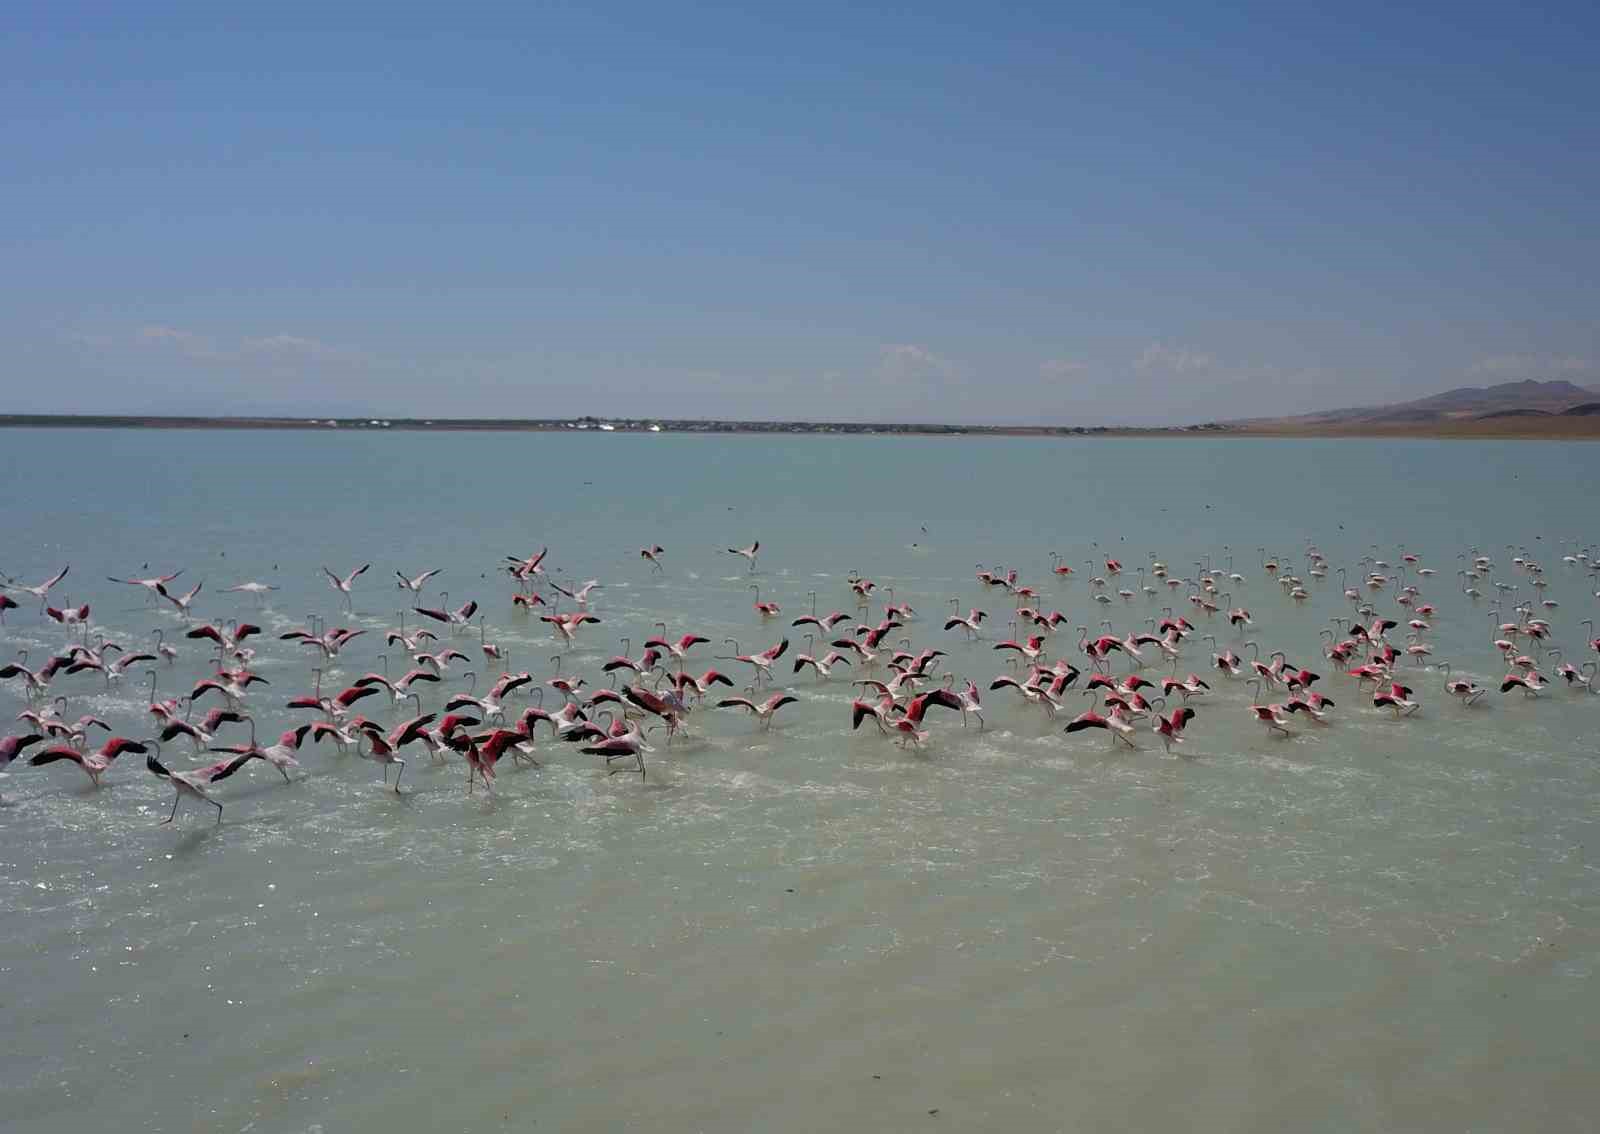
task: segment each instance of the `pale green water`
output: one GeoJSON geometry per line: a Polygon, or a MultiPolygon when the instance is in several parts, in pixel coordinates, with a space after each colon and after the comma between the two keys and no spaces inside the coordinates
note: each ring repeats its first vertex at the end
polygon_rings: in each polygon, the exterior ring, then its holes
{"type": "MultiPolygon", "coordinates": [[[[293,786],[263,767],[217,786],[225,822],[189,803],[163,828],[172,792],[126,758],[96,793],[70,765],[0,774],[0,998],[8,1025],[0,1074],[0,1124],[8,1130],[727,1130],[905,1129],[1572,1130],[1593,1128],[1600,878],[1594,866],[1598,699],[1561,688],[1536,701],[1496,694],[1464,712],[1421,670],[1415,718],[1385,718],[1318,654],[1317,630],[1348,608],[1335,575],[1298,607],[1257,567],[1262,544],[1303,568],[1308,539],[1355,579],[1362,554],[1398,562],[1400,541],[1432,568],[1433,656],[1486,683],[1501,676],[1487,604],[1459,594],[1457,553],[1479,545],[1520,599],[1552,598],[1556,641],[1578,662],[1600,582],[1560,558],[1592,540],[1600,448],[1532,443],[941,440],[7,431],[10,534],[0,569],[33,583],[73,563],[53,598],[92,603],[94,624],[125,640],[180,622],[103,577],[185,566],[202,617],[245,616],[276,632],[313,610],[372,629],[340,657],[334,686],[372,667],[400,599],[391,571],[443,567],[452,605],[474,596],[517,667],[549,676],[550,628],[512,609],[500,558],[548,546],[558,575],[604,582],[572,667],[595,680],[624,633],[638,645],[654,621],[764,647],[807,608],[855,610],[843,576],[856,568],[920,611],[905,632],[987,686],[1005,618],[977,645],[939,629],[951,596],[999,615],[1010,601],[974,580],[974,563],[1014,566],[1068,617],[1054,655],[1076,658],[1072,626],[1110,616],[1126,632],[1170,599],[1092,604],[1084,563],[1095,540],[1133,568],[1155,551],[1180,575],[1231,545],[1257,639],[1324,672],[1336,723],[1272,741],[1245,718],[1248,689],[1214,682],[1179,760],[1142,730],[1140,752],[1111,751],[1101,732],[1069,736],[1003,691],[985,693],[986,733],[939,716],[920,755],[848,726],[849,685],[781,672],[799,697],[768,735],[732,713],[697,710],[692,742],[654,753],[648,780],[603,776],[592,757],[542,741],[543,769],[502,768],[496,801],[464,796],[464,769],[410,750],[404,795],[384,791],[372,764],[311,749],[293,786]],[[784,617],[760,627],[740,562],[719,549],[762,539],[760,582],[784,617]],[[371,562],[350,620],[316,569],[371,562]],[[283,585],[266,607],[219,589],[251,577],[283,585]],[[1507,543],[1539,559],[1551,586],[1538,596],[1507,543]],[[1065,553],[1081,575],[1059,587],[1048,575],[1050,550],[1065,553]],[[665,544],[666,575],[652,578],[636,549],[665,544]]],[[[311,684],[305,652],[267,636],[254,667],[273,683],[250,698],[266,737],[303,718],[280,707],[311,684]]],[[[56,680],[73,716],[94,710],[127,735],[148,735],[140,683],[110,693],[85,674],[56,680]]],[[[67,638],[21,595],[0,642],[42,656],[67,638]]],[[[161,683],[170,696],[206,670],[198,643],[181,642],[185,655],[161,683]]],[[[1193,640],[1180,669],[1204,670],[1211,646],[1193,640]]],[[[16,714],[21,690],[4,683],[0,713],[16,714]]]]}

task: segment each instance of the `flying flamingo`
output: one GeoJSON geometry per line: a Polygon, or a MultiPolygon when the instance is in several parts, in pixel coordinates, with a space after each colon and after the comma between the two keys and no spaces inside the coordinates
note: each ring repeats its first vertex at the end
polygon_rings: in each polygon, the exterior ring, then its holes
{"type": "Polygon", "coordinates": [[[400,644],[408,652],[414,654],[420,650],[424,642],[433,642],[438,640],[437,635],[425,628],[421,628],[408,635],[405,630],[403,609],[397,613],[400,620],[399,630],[391,629],[385,633],[385,644],[390,645],[400,644]]]}
{"type": "Polygon", "coordinates": [[[977,717],[980,723],[980,732],[985,730],[986,724],[983,714],[978,686],[971,679],[967,680],[963,689],[957,690],[952,688],[955,677],[954,673],[946,674],[946,688],[951,690],[961,703],[963,722],[963,727],[966,727],[966,718],[969,714],[977,717]]]}
{"type": "Polygon", "coordinates": [[[664,570],[659,558],[664,552],[664,548],[658,545],[654,545],[640,549],[640,556],[651,563],[653,572],[661,574],[664,570]]]}
{"type": "MultiPolygon", "coordinates": [[[[959,626],[963,627],[969,639],[976,641],[980,635],[980,627],[983,620],[988,617],[986,612],[973,607],[966,618],[962,618],[954,614],[944,622],[944,629],[948,631],[959,626]]],[[[950,599],[952,606],[957,607],[959,599],[950,599]]]]}
{"type": "Polygon", "coordinates": [[[186,593],[182,595],[175,595],[168,591],[163,584],[157,584],[156,593],[170,602],[180,614],[186,617],[189,615],[190,607],[195,598],[203,587],[203,581],[198,583],[186,593]]]}
{"type": "Polygon", "coordinates": [[[248,743],[241,745],[212,747],[211,751],[231,754],[244,760],[261,759],[279,771],[286,783],[291,782],[287,769],[301,767],[295,755],[313,725],[307,724],[282,732],[276,743],[265,747],[259,746],[256,740],[254,721],[251,719],[251,737],[248,743]]]}
{"type": "Polygon", "coordinates": [[[406,589],[412,592],[416,600],[420,600],[423,588],[429,579],[440,573],[442,569],[429,569],[414,577],[408,577],[397,569],[395,573],[398,579],[397,589],[406,589]]]}
{"type": "Polygon", "coordinates": [[[366,563],[341,578],[324,565],[321,570],[328,577],[331,587],[341,593],[347,608],[353,609],[352,585],[356,579],[370,568],[371,563],[366,563]]]}
{"type": "Polygon", "coordinates": [[[245,593],[252,594],[260,598],[269,593],[281,589],[277,586],[257,581],[248,581],[230,587],[224,588],[222,593],[245,593]]]}
{"type": "Polygon", "coordinates": [[[183,573],[181,569],[170,574],[147,578],[127,578],[107,577],[108,581],[115,583],[137,586],[145,589],[147,601],[154,598],[159,588],[177,578],[183,573]]]}
{"type": "Polygon", "coordinates": [[[600,624],[601,620],[594,615],[579,611],[575,611],[566,614],[540,615],[540,621],[551,624],[568,646],[575,644],[576,633],[583,624],[600,624]]]}
{"type": "MultiPolygon", "coordinates": [[[[1134,731],[1133,727],[1124,720],[1120,711],[1115,709],[1107,717],[1091,709],[1076,716],[1063,730],[1068,734],[1092,728],[1105,729],[1112,738],[1113,744],[1119,740],[1130,748],[1138,748],[1129,737],[1134,731]]],[[[1096,694],[1092,691],[1086,691],[1084,695],[1093,698],[1096,694]]]]}
{"type": "Polygon", "coordinates": [[[158,752],[147,755],[146,766],[149,772],[170,782],[176,790],[172,812],[162,824],[173,822],[178,804],[185,795],[217,807],[217,823],[220,824],[223,808],[221,803],[211,798],[207,790],[208,786],[230,776],[256,756],[252,753],[235,757],[196,770],[175,772],[168,770],[158,759],[159,748],[157,744],[158,752]]]}
{"type": "Polygon", "coordinates": [[[1450,663],[1441,663],[1438,668],[1446,674],[1445,691],[1460,701],[1463,706],[1471,706],[1488,691],[1473,681],[1453,678],[1450,663]]]}
{"type": "Polygon", "coordinates": [[[603,756],[606,762],[608,775],[628,769],[611,768],[611,762],[616,759],[635,758],[642,781],[645,777],[646,771],[642,753],[654,750],[644,743],[642,734],[636,723],[630,725],[629,730],[617,736],[612,736],[580,749],[583,753],[603,756]]]}
{"type": "Polygon", "coordinates": [[[937,706],[965,713],[961,699],[949,690],[940,688],[928,691],[913,698],[902,715],[889,721],[890,730],[900,733],[900,747],[915,746],[919,748],[929,737],[929,732],[918,729],[928,709],[937,706]]]}
{"type": "Polygon", "coordinates": [[[728,548],[728,553],[747,558],[749,565],[749,571],[753,573],[756,567],[757,559],[760,549],[760,541],[756,540],[749,546],[745,548],[728,548]]]}
{"type": "Polygon", "coordinates": [[[398,755],[385,737],[363,730],[357,742],[357,753],[361,758],[369,760],[380,765],[385,786],[388,787],[387,770],[390,765],[397,765],[397,774],[393,789],[398,795],[400,779],[405,767],[406,761],[398,755]],[[363,743],[367,746],[364,750],[360,747],[363,743]]]}
{"type": "Polygon", "coordinates": [[[1167,717],[1158,717],[1153,728],[1161,737],[1165,750],[1170,753],[1172,744],[1183,744],[1182,732],[1196,714],[1196,710],[1187,706],[1180,706],[1172,711],[1167,717]]]}
{"type": "Polygon", "coordinates": [[[189,736],[197,752],[211,744],[218,729],[225,723],[242,723],[248,719],[244,714],[229,709],[215,708],[210,710],[200,724],[193,724],[188,721],[173,720],[166,724],[158,738],[163,742],[170,742],[180,735],[189,736]]]}
{"type": "Polygon", "coordinates": [[[448,597],[448,592],[441,592],[441,608],[424,608],[419,606],[413,607],[414,611],[423,616],[448,625],[452,628],[452,632],[458,632],[467,627],[479,607],[475,600],[470,600],[452,612],[444,607],[448,597]]]}
{"type": "Polygon", "coordinates": [[[665,638],[665,623],[655,623],[662,628],[662,635],[646,640],[644,644],[647,648],[661,649],[669,653],[679,661],[680,665],[685,661],[687,653],[694,645],[710,643],[708,638],[692,633],[686,633],[675,642],[668,642],[665,638]]]}
{"type": "Polygon", "coordinates": [[[34,596],[40,600],[41,610],[43,610],[48,592],[64,578],[70,570],[70,564],[67,564],[54,576],[37,585],[32,586],[19,584],[13,579],[8,579],[5,586],[10,589],[18,590],[34,596]]]}
{"type": "Polygon", "coordinates": [[[760,720],[762,729],[770,728],[775,712],[785,705],[798,702],[798,698],[791,695],[774,694],[759,705],[748,698],[738,697],[725,698],[716,703],[718,708],[746,708],[760,720]]]}
{"type": "Polygon", "coordinates": [[[64,760],[76,763],[95,787],[100,787],[100,777],[109,769],[116,758],[126,752],[145,754],[149,751],[145,743],[115,736],[108,739],[98,752],[84,752],[66,745],[56,745],[45,748],[30,758],[29,765],[37,767],[64,760]]]}
{"type": "Polygon", "coordinates": [[[1521,688],[1525,697],[1533,698],[1548,688],[1548,684],[1542,676],[1535,670],[1530,670],[1525,673],[1508,673],[1502,681],[1500,690],[1503,694],[1514,688],[1521,688]]]}
{"type": "Polygon", "coordinates": [[[703,700],[704,696],[717,684],[733,687],[734,683],[731,678],[714,669],[707,669],[698,680],[691,675],[682,671],[675,677],[675,684],[681,698],[684,689],[692,690],[698,700],[703,700]]]}
{"type": "Polygon", "coordinates": [[[38,734],[9,735],[0,739],[0,768],[4,768],[28,748],[43,741],[44,737],[38,734]]]}
{"type": "Polygon", "coordinates": [[[512,565],[508,570],[519,582],[526,585],[533,577],[543,574],[542,562],[546,556],[548,548],[544,548],[523,560],[513,556],[505,557],[512,565]]]}
{"type": "Polygon", "coordinates": [[[1387,691],[1374,692],[1373,703],[1376,708],[1392,708],[1397,719],[1403,714],[1411,715],[1421,707],[1419,703],[1409,699],[1413,694],[1412,688],[1392,681],[1387,691]]]}
{"type": "Polygon", "coordinates": [[[1044,655],[1044,637],[1040,635],[1033,635],[1024,644],[1010,639],[996,644],[991,648],[996,651],[1007,650],[1015,651],[1021,656],[1032,662],[1037,660],[1044,655]]]}
{"type": "Polygon", "coordinates": [[[66,626],[78,626],[86,624],[89,617],[90,609],[88,603],[75,607],[67,606],[63,608],[58,608],[47,606],[44,609],[47,616],[59,624],[66,626]]]}
{"type": "Polygon", "coordinates": [[[733,645],[736,654],[727,660],[737,660],[753,666],[755,673],[755,686],[759,687],[762,679],[772,682],[771,666],[773,662],[783,655],[789,645],[789,640],[785,637],[780,642],[764,651],[754,654],[742,654],[738,652],[740,648],[738,641],[729,637],[723,641],[733,645]]]}
{"type": "Polygon", "coordinates": [[[807,665],[811,666],[821,680],[827,680],[831,675],[833,667],[840,664],[851,665],[850,659],[837,651],[830,651],[819,660],[807,653],[797,653],[793,665],[793,672],[797,674],[807,665]]]}

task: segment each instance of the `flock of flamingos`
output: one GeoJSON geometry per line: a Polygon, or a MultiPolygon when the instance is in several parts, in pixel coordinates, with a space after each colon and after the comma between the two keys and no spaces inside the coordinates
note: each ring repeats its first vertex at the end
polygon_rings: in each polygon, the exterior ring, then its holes
{"type": "MultiPolygon", "coordinates": [[[[1253,691],[1247,714],[1271,735],[1332,724],[1346,693],[1400,719],[1422,707],[1421,674],[1443,674],[1441,693],[1468,709],[1492,692],[1536,698],[1558,683],[1570,692],[1595,693],[1596,660],[1569,661],[1554,640],[1546,566],[1511,547],[1501,559],[1470,548],[1444,576],[1402,548],[1390,562],[1375,551],[1350,570],[1334,569],[1314,545],[1293,560],[1260,552],[1257,598],[1278,604],[1303,602],[1318,583],[1336,575],[1350,612],[1323,628],[1320,659],[1261,649],[1256,617],[1233,597],[1251,587],[1230,556],[1215,569],[1208,556],[1182,575],[1155,558],[1128,571],[1116,558],[1099,556],[1082,569],[1087,587],[1067,589],[1080,573],[1057,554],[1035,580],[1014,569],[977,567],[975,595],[930,618],[895,600],[894,592],[852,572],[840,609],[819,615],[813,590],[808,613],[789,619],[754,580],[751,620],[780,640],[763,650],[709,656],[710,638],[657,623],[634,657],[629,638],[596,676],[561,671],[566,651],[605,620],[592,610],[601,582],[565,583],[546,571],[546,552],[505,559],[513,614],[543,621],[561,650],[546,681],[512,668],[475,602],[428,604],[425,594],[438,571],[393,574],[418,618],[387,630],[381,667],[338,689],[323,690],[324,673],[366,631],[316,619],[272,637],[245,617],[200,619],[203,583],[184,589],[182,572],[109,581],[143,589],[148,602],[170,607],[173,625],[133,644],[91,621],[91,606],[50,605],[71,567],[34,585],[8,578],[0,590],[0,624],[33,613],[59,628],[61,647],[37,663],[22,649],[0,671],[26,701],[20,732],[0,738],[0,769],[74,764],[96,788],[130,754],[175,790],[170,823],[184,798],[224,811],[213,789],[255,763],[290,779],[308,746],[325,743],[380,765],[385,786],[398,792],[408,750],[466,764],[468,794],[479,780],[492,794],[500,760],[536,767],[552,742],[598,758],[596,769],[646,773],[647,736],[658,731],[669,746],[706,706],[746,713],[765,730],[808,682],[851,681],[850,724],[918,748],[928,741],[935,720],[985,728],[983,692],[1000,692],[1063,724],[1066,735],[1103,731],[1112,747],[1136,748],[1136,734],[1148,731],[1169,754],[1204,720],[1206,699],[1221,681],[1243,682],[1253,691]],[[1503,680],[1486,688],[1431,660],[1430,630],[1442,613],[1426,592],[1440,587],[1457,612],[1474,601],[1488,606],[1503,680]],[[149,683],[149,725],[118,729],[93,714],[70,716],[70,699],[130,678],[149,683]],[[1005,663],[986,688],[943,669],[948,652],[901,633],[914,625],[933,639],[983,641],[987,627],[1002,625],[1007,635],[991,644],[1005,663]],[[260,648],[303,650],[312,662],[308,692],[287,698],[251,668],[260,648]],[[158,697],[160,675],[182,650],[202,651],[212,672],[180,697],[158,697]],[[1159,611],[1120,633],[1111,618],[1074,623],[1046,598],[1075,594],[1099,612],[1159,611]],[[257,717],[271,700],[298,717],[269,744],[257,737],[257,717]],[[364,714],[385,703],[398,720],[386,727],[364,714]],[[397,674],[388,665],[389,651],[403,651],[411,663],[397,674]],[[177,768],[179,750],[207,763],[177,768]],[[806,650],[791,650],[790,631],[805,635],[806,650]],[[731,674],[707,665],[712,659],[735,663],[731,674]],[[476,666],[499,675],[480,685],[476,666]]],[[[367,563],[343,575],[321,568],[344,610],[371,580],[367,563]]],[[[1591,589],[1600,587],[1600,555],[1575,546],[1556,569],[1583,572],[1591,589]]],[[[275,585],[249,581],[223,590],[235,602],[268,602],[275,585]]],[[[640,549],[641,571],[663,574],[663,547],[640,549]]],[[[761,544],[727,549],[757,571],[761,544]]],[[[1586,619],[1585,653],[1600,652],[1593,621],[1586,619]]]]}

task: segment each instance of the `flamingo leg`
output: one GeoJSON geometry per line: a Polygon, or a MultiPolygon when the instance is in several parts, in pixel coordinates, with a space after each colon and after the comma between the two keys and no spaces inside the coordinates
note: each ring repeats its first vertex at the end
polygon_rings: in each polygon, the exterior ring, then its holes
{"type": "Polygon", "coordinates": [[[176,810],[181,797],[175,794],[173,807],[168,819],[163,821],[158,825],[164,825],[173,822],[176,810]]]}

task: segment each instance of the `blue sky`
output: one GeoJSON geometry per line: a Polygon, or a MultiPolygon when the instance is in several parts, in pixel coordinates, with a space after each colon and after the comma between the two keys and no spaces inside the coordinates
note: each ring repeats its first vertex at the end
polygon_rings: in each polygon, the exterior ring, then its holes
{"type": "Polygon", "coordinates": [[[572,414],[1155,424],[1314,410],[1533,376],[1599,385],[1600,111],[1593,57],[1600,19],[1594,6],[1177,6],[533,5],[341,11],[334,5],[57,5],[14,11],[0,45],[0,255],[6,410],[568,415],[572,414]]]}

